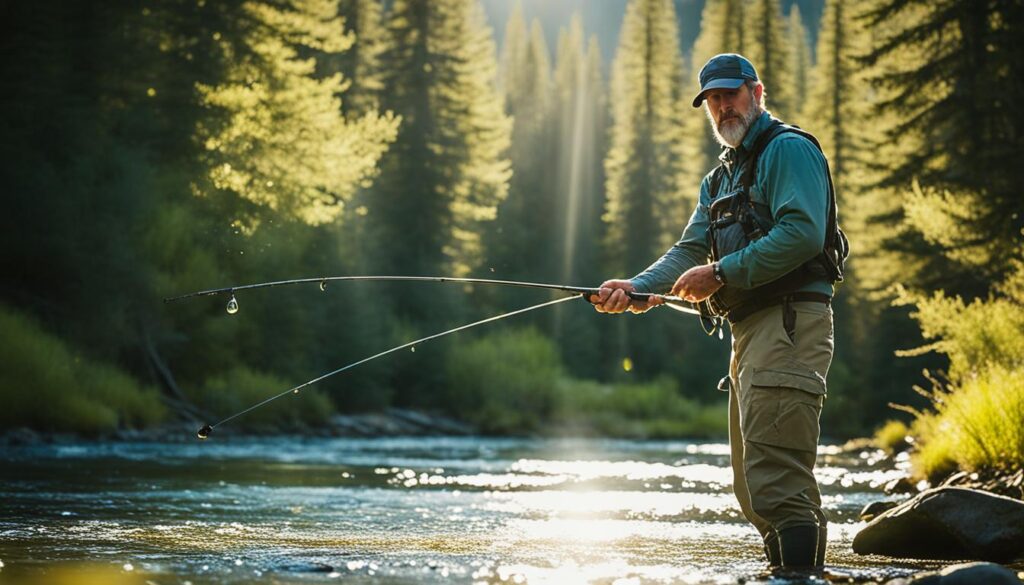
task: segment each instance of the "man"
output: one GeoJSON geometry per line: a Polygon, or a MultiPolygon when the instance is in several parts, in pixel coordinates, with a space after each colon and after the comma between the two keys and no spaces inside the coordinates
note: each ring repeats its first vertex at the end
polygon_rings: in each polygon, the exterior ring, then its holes
{"type": "Polygon", "coordinates": [[[836,224],[834,195],[826,161],[812,136],[782,124],[763,109],[765,90],[751,62],[738,54],[720,54],[709,60],[700,71],[700,90],[692,104],[699,109],[703,101],[716,138],[723,146],[722,165],[703,178],[698,204],[679,241],[651,266],[630,280],[607,280],[590,299],[600,313],[643,312],[659,302],[632,301],[627,292],[668,292],[695,303],[711,301],[710,307],[728,318],[733,339],[729,375],[719,386],[729,390],[729,432],[735,493],[744,515],[761,533],[769,563],[776,568],[819,568],[824,562],[826,527],[819,490],[813,473],[827,373],[833,352],[831,299],[834,281],[840,280],[846,242],[836,224]]]}

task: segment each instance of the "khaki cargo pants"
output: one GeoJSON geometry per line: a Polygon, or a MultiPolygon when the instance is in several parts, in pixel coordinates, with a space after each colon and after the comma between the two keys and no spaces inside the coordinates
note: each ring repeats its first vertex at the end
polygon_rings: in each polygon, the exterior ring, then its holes
{"type": "Polygon", "coordinates": [[[735,492],[743,514],[764,537],[775,531],[802,524],[826,525],[826,519],[821,510],[821,497],[813,472],[819,435],[819,417],[826,393],[825,379],[833,354],[833,319],[831,307],[825,303],[795,302],[789,305],[795,313],[795,333],[790,337],[783,325],[783,306],[779,305],[761,310],[732,325],[732,354],[730,364],[729,432],[735,492]]]}

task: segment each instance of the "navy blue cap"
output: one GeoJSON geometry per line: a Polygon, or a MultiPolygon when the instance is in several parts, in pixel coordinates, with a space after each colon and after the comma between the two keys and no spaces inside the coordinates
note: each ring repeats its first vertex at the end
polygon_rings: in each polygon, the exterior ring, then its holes
{"type": "Polygon", "coordinates": [[[701,70],[699,76],[701,87],[700,91],[693,101],[693,107],[699,108],[704,99],[705,93],[710,90],[722,88],[729,89],[738,89],[746,80],[758,81],[758,76],[751,62],[742,55],[731,53],[717,55],[708,60],[701,70]]]}

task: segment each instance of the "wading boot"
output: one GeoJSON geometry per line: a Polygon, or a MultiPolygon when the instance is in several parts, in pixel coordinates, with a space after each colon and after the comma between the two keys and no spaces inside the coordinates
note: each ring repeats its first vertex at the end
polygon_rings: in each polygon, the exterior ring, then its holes
{"type": "Polygon", "coordinates": [[[765,553],[771,568],[779,568],[785,570],[819,570],[823,567],[827,537],[827,526],[807,525],[791,526],[780,531],[772,531],[764,539],[765,553]]]}

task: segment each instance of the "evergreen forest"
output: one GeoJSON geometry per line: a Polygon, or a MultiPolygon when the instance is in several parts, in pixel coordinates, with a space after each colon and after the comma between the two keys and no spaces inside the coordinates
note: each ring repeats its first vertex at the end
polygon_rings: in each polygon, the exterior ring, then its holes
{"type": "MultiPolygon", "coordinates": [[[[557,297],[548,291],[431,283],[345,282],[247,291],[237,294],[238,314],[225,311],[225,296],[164,303],[163,298],[198,290],[294,278],[352,275],[461,276],[589,286],[639,273],[676,240],[694,208],[700,180],[717,165],[719,151],[703,111],[690,106],[700,65],[717,52],[739,52],[752,59],[766,85],[768,110],[818,136],[834,174],[842,225],[852,243],[852,256],[834,303],[836,347],[821,428],[833,440],[868,434],[889,419],[902,420],[916,439],[937,447],[918,463],[926,474],[962,467],[1003,465],[1024,458],[1024,166],[1015,161],[1024,137],[1024,51],[1024,5],[1018,0],[704,0],[627,0],[613,45],[587,27],[587,14],[619,5],[591,0],[569,19],[553,23],[534,2],[463,0],[111,0],[103,3],[44,0],[0,7],[3,280],[0,289],[0,427],[92,433],[222,417],[340,366],[445,329],[557,297]]],[[[725,436],[725,396],[715,388],[728,369],[729,341],[706,335],[697,320],[660,307],[642,315],[607,316],[576,300],[447,337],[354,368],[236,421],[240,431],[291,431],[322,426],[332,415],[406,408],[449,415],[490,434],[587,435],[652,438],[725,436]]]]}

